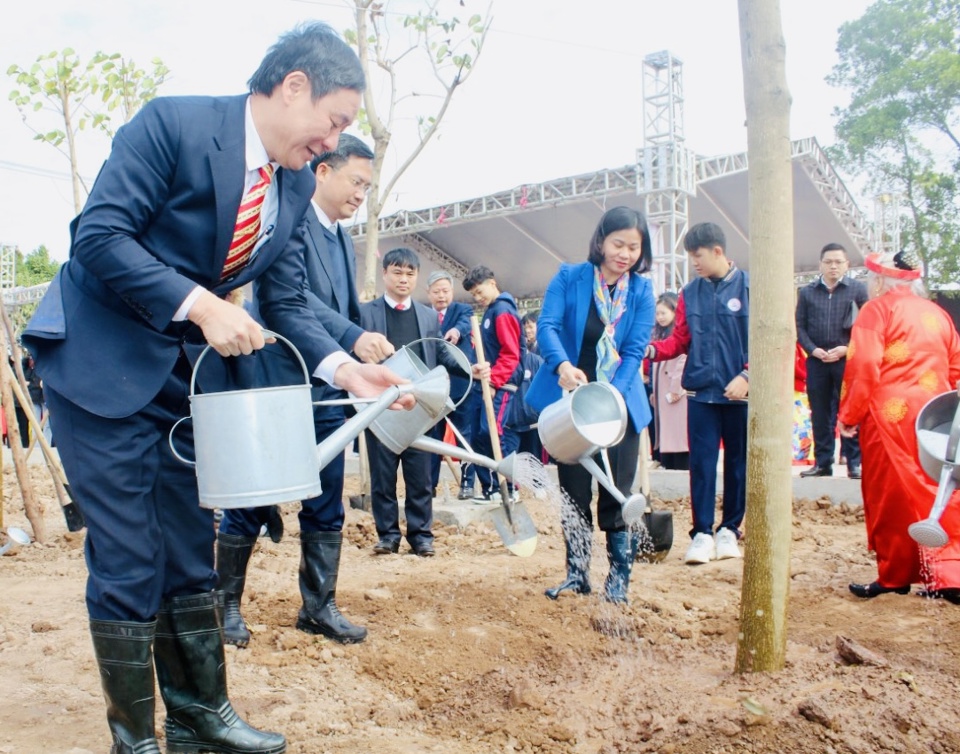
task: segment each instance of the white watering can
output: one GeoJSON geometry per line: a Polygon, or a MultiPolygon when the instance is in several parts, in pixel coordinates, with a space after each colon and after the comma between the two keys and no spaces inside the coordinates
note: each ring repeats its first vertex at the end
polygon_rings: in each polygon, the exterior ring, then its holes
{"type": "MultiPolygon", "coordinates": [[[[408,419],[420,435],[443,417],[442,411],[449,400],[449,377],[441,366],[419,376],[409,384],[389,387],[376,399],[350,400],[351,404],[368,404],[320,444],[316,444],[309,373],[301,355],[290,341],[278,334],[264,331],[266,335],[284,343],[297,359],[305,377],[303,384],[196,394],[196,375],[202,361],[211,348],[207,346],[195,363],[190,386],[191,413],[174,424],[169,435],[170,448],[180,462],[196,467],[200,507],[226,509],[265,506],[300,501],[321,494],[319,471],[389,408],[403,394],[412,393],[422,414],[408,419]],[[195,461],[183,457],[174,446],[174,432],[185,419],[193,420],[195,461]]],[[[394,411],[402,425],[410,412],[394,411]]]]}
{"type": "Polygon", "coordinates": [[[7,552],[30,544],[31,540],[29,534],[21,528],[15,527],[8,527],[6,532],[9,541],[0,547],[0,557],[7,552]]]}
{"type": "Polygon", "coordinates": [[[561,463],[582,465],[621,505],[623,519],[627,526],[632,526],[641,521],[647,508],[647,499],[642,493],[636,493],[627,498],[614,484],[606,449],[620,442],[625,432],[628,419],[627,408],[618,390],[607,383],[592,382],[582,384],[559,400],[540,411],[538,430],[543,446],[551,456],[561,463]],[[604,463],[605,471],[592,458],[599,452],[604,463]]]}

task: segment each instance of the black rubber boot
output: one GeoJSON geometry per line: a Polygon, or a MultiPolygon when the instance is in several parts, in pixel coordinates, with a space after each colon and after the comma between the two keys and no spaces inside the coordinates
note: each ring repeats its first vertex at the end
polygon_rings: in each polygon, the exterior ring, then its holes
{"type": "Polygon", "coordinates": [[[259,731],[241,720],[228,699],[223,641],[219,614],[223,604],[221,593],[206,593],[197,595],[175,598],[163,605],[158,615],[154,656],[159,686],[167,711],[165,726],[167,754],[198,754],[202,752],[219,752],[223,754],[281,754],[286,751],[286,739],[281,734],[259,731]]]}
{"type": "Polygon", "coordinates": [[[608,531],[606,535],[608,560],[610,565],[610,570],[605,583],[604,597],[607,602],[627,604],[628,600],[628,593],[630,577],[633,560],[633,550],[631,544],[629,531],[608,531]]]}
{"type": "Polygon", "coordinates": [[[218,533],[217,541],[216,565],[219,578],[219,586],[224,596],[223,634],[225,643],[243,647],[247,646],[251,638],[249,630],[241,614],[240,605],[244,588],[248,563],[257,540],[257,537],[247,537],[218,533]]]}
{"type": "Polygon", "coordinates": [[[584,595],[591,593],[591,587],[589,581],[589,571],[591,556],[591,543],[589,533],[585,532],[585,527],[581,527],[578,534],[572,535],[564,521],[563,529],[566,554],[566,565],[567,573],[565,581],[556,587],[547,589],[544,593],[548,598],[556,600],[562,592],[569,591],[584,595]]]}
{"type": "Polygon", "coordinates": [[[94,649],[100,672],[102,686],[107,706],[107,717],[113,740],[110,754],[161,754],[155,735],[155,692],[153,658],[153,645],[156,623],[102,621],[90,620],[90,627],[94,649]]]}
{"type": "Polygon", "coordinates": [[[335,599],[342,545],[342,532],[301,532],[301,558],[299,574],[299,582],[303,605],[299,613],[296,628],[307,633],[323,635],[341,644],[362,643],[368,634],[366,628],[352,624],[340,612],[335,599]]]}

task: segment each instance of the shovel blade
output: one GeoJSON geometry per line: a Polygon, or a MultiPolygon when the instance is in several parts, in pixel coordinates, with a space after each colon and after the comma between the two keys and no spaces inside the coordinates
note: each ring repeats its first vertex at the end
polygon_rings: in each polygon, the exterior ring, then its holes
{"type": "Polygon", "coordinates": [[[62,509],[69,532],[78,532],[85,528],[85,520],[82,513],[75,503],[70,503],[62,507],[62,509]]]}
{"type": "Polygon", "coordinates": [[[520,502],[509,503],[509,510],[504,504],[491,511],[490,515],[495,528],[509,552],[520,557],[530,557],[536,549],[538,534],[536,526],[524,504],[520,502]]]}

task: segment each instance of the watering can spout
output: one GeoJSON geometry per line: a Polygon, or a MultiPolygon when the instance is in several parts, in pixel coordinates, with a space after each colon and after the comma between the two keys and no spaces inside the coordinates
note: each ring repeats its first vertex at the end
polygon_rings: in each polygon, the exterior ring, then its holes
{"type": "Polygon", "coordinates": [[[444,456],[454,457],[466,462],[494,471],[511,481],[514,481],[517,453],[512,453],[498,462],[494,459],[426,436],[420,436],[409,445],[412,448],[444,456]]]}

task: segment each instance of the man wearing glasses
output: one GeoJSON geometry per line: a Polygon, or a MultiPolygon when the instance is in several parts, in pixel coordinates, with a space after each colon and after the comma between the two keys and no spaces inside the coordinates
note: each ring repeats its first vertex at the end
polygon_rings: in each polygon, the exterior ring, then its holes
{"type": "MultiPolygon", "coordinates": [[[[832,476],[835,447],[837,412],[851,329],[859,309],[869,299],[864,283],[847,276],[848,262],[846,249],[838,243],[827,243],[820,252],[820,277],[799,290],[796,312],[796,325],[798,341],[807,354],[807,392],[811,408],[814,441],[815,465],[800,474],[804,477],[832,476]]],[[[841,455],[846,458],[848,478],[860,479],[860,442],[855,438],[841,438],[841,455]]]]}

